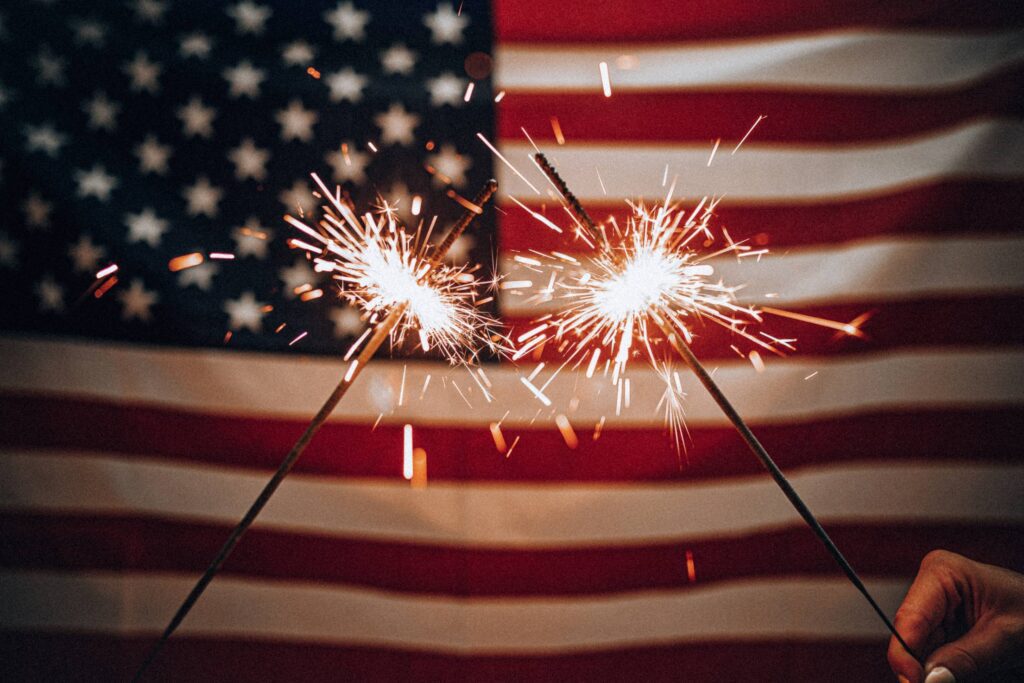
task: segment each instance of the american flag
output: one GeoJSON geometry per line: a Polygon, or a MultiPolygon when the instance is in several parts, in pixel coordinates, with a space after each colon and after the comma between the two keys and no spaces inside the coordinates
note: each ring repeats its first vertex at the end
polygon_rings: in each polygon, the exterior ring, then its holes
{"type": "MultiPolygon", "coordinates": [[[[546,150],[594,217],[625,216],[623,197],[661,198],[671,177],[691,205],[704,194],[722,197],[715,220],[733,236],[773,250],[760,263],[715,263],[746,301],[847,322],[868,313],[863,340],[779,319],[771,333],[798,339],[798,351],[756,373],[724,331],[701,329],[694,348],[891,614],[927,550],[941,546],[993,564],[1024,569],[1024,468],[1019,447],[1024,399],[1024,246],[1018,234],[1024,207],[1024,35],[1015,3],[929,1],[820,5],[809,0],[677,2],[269,2],[190,3],[168,0],[79,4],[57,0],[7,4],[0,12],[0,551],[0,641],[5,678],[16,680],[123,680],[129,677],[202,570],[344,370],[339,358],[364,325],[287,242],[281,214],[313,210],[309,171],[342,185],[363,208],[386,200],[411,223],[436,215],[443,226],[461,211],[443,190],[469,195],[494,174],[503,194],[452,254],[523,280],[515,254],[534,249],[584,253],[515,204],[564,222],[560,206],[492,156],[479,134],[538,186],[530,139],[546,150]],[[201,266],[172,272],[169,260],[196,251],[207,257],[201,266]]],[[[634,374],[634,406],[614,416],[614,396],[588,395],[569,412],[580,442],[571,450],[509,362],[487,368],[496,402],[437,359],[379,358],[357,383],[150,671],[154,680],[886,680],[885,631],[694,381],[686,383],[690,444],[680,457],[659,419],[655,373],[634,374]],[[401,475],[403,424],[427,453],[427,488],[412,489],[401,475]],[[488,426],[497,421],[514,450],[500,454],[488,426]]],[[[513,336],[545,309],[508,290],[497,304],[513,336]]],[[[549,390],[553,402],[568,412],[580,390],[570,381],[549,390]]]]}

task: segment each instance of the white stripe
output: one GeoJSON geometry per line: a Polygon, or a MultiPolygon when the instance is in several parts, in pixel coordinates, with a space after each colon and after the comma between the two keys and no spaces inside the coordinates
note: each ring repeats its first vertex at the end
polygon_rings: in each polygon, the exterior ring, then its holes
{"type": "MultiPolygon", "coordinates": [[[[0,391],[79,397],[157,406],[188,411],[310,419],[346,371],[339,359],[241,353],[223,350],[169,349],[99,343],[39,340],[0,336],[0,356],[8,361],[0,366],[0,391]]],[[[782,422],[885,409],[957,408],[1024,404],[1024,353],[1015,351],[916,351],[868,356],[802,360],[798,356],[768,360],[766,372],[757,374],[749,364],[739,359],[713,365],[715,379],[740,412],[752,423],[782,422]],[[803,379],[812,372],[819,372],[812,382],[803,379]]],[[[606,378],[583,382],[566,370],[544,391],[554,405],[539,413],[542,406],[518,380],[531,371],[533,363],[517,368],[504,364],[486,369],[494,401],[486,402],[466,372],[442,363],[418,362],[400,363],[381,360],[370,364],[333,414],[333,421],[372,422],[383,412],[389,422],[488,428],[489,423],[544,426],[557,412],[566,412],[574,424],[586,430],[606,416],[608,428],[660,426],[658,404],[664,389],[663,379],[640,363],[631,368],[632,404],[616,417],[616,393],[606,378]],[[404,373],[406,377],[406,404],[396,405],[404,373]],[[428,374],[434,377],[423,400],[417,396],[428,374]],[[453,383],[474,403],[468,411],[453,383]],[[575,410],[568,409],[573,398],[579,401],[575,410]]],[[[692,425],[727,425],[718,408],[689,373],[682,373],[687,421],[692,425]]],[[[534,383],[547,379],[547,370],[534,383]]]]}
{"type": "MultiPolygon", "coordinates": [[[[425,597],[348,587],[254,581],[222,576],[214,581],[180,629],[180,635],[258,638],[291,641],[419,648],[460,653],[548,653],[619,646],[697,641],[713,638],[762,640],[880,638],[885,629],[857,592],[841,579],[789,579],[739,582],[683,591],[646,592],[602,597],[474,599],[425,597]]],[[[0,627],[10,630],[68,630],[122,634],[157,634],[195,579],[182,576],[94,573],[72,575],[40,572],[1,572],[0,627]]],[[[909,582],[890,579],[865,582],[887,612],[893,613],[909,582]]]]}
{"type": "Polygon", "coordinates": [[[851,31],[809,36],[701,45],[679,45],[609,44],[592,46],[503,44],[496,49],[495,86],[511,92],[560,90],[602,92],[598,64],[603,61],[610,64],[612,91],[677,89],[711,87],[776,87],[829,90],[907,91],[958,86],[985,76],[1024,59],[1024,37],[1017,31],[984,35],[959,35],[948,33],[851,31]],[[631,54],[635,67],[627,69],[617,68],[618,58],[631,54]]]}
{"type": "MultiPolygon", "coordinates": [[[[285,481],[256,524],[284,531],[464,546],[513,547],[552,547],[636,544],[700,539],[760,532],[801,524],[798,515],[767,476],[708,482],[641,484],[552,484],[432,483],[424,490],[414,490],[398,478],[400,453],[395,451],[395,481],[357,480],[295,474],[285,481]]],[[[266,473],[81,453],[7,453],[0,454],[0,510],[150,516],[230,525],[236,523],[268,479],[266,473]]],[[[974,465],[959,461],[950,463],[835,465],[792,472],[791,482],[822,522],[1024,522],[1024,466],[974,465]]]]}
{"type": "MultiPolygon", "coordinates": [[[[806,200],[875,193],[940,179],[961,178],[1021,179],[1024,175],[1024,124],[1015,121],[986,119],[915,139],[885,144],[812,146],[758,144],[752,139],[735,155],[718,155],[710,168],[707,164],[709,145],[573,143],[545,150],[572,190],[582,201],[608,201],[610,197],[644,197],[654,200],[664,198],[667,188],[661,185],[667,163],[670,179],[678,174],[677,197],[726,196],[728,201],[806,200]]],[[[517,168],[540,187],[547,188],[545,179],[529,158],[536,151],[527,141],[503,141],[500,149],[517,168]]],[[[527,200],[537,197],[533,190],[504,164],[496,164],[501,193],[527,200]]]]}
{"type": "MultiPolygon", "coordinates": [[[[924,296],[1009,293],[1024,291],[1024,240],[1015,238],[986,239],[883,239],[831,247],[792,248],[756,259],[727,256],[708,261],[716,270],[709,279],[742,288],[736,294],[740,303],[768,306],[906,300],[924,296]]],[[[508,315],[531,317],[558,310],[569,302],[558,298],[540,302],[533,300],[536,292],[548,286],[550,271],[517,262],[510,254],[502,259],[502,272],[510,280],[535,282],[535,287],[502,292],[502,312],[508,315]]],[[[572,273],[558,270],[560,279],[572,273]]],[[[585,255],[575,254],[585,263],[585,255]]],[[[564,267],[564,262],[550,261],[564,267]]]]}

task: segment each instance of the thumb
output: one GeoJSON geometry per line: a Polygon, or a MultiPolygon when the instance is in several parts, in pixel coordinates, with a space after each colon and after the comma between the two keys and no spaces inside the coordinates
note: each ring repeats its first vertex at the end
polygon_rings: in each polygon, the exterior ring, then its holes
{"type": "Polygon", "coordinates": [[[930,673],[925,677],[925,683],[965,683],[998,671],[1008,651],[1012,646],[1008,634],[995,623],[990,620],[978,624],[958,640],[946,644],[934,650],[928,658],[925,670],[930,673]],[[941,671],[942,667],[948,671],[948,675],[941,671]]]}

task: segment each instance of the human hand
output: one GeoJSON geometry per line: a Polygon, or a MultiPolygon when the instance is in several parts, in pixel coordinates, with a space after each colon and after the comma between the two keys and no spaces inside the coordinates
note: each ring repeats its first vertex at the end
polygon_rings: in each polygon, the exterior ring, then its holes
{"type": "Polygon", "coordinates": [[[1024,675],[1024,576],[1002,568],[976,562],[951,552],[937,550],[931,552],[923,559],[917,576],[896,614],[894,622],[896,629],[915,653],[926,658],[924,669],[893,637],[888,648],[888,662],[902,683],[966,683],[970,681],[986,680],[1000,672],[1017,672],[1024,675]]]}

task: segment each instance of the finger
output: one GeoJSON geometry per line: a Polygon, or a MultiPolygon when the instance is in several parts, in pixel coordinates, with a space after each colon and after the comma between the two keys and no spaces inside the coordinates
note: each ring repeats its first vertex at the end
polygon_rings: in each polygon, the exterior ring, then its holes
{"type": "MultiPolygon", "coordinates": [[[[945,559],[945,554],[933,552],[926,556],[915,579],[895,616],[894,625],[909,647],[919,654],[926,654],[935,642],[935,633],[943,628],[944,619],[950,608],[950,597],[941,567],[945,559]]],[[[895,674],[904,676],[911,683],[920,683],[924,673],[920,663],[893,637],[888,650],[888,661],[895,674]]]]}
{"type": "Polygon", "coordinates": [[[999,670],[1003,667],[1013,646],[1007,630],[1002,628],[993,620],[987,620],[979,623],[959,639],[938,648],[928,657],[926,668],[930,673],[927,683],[965,683],[999,670]],[[942,667],[949,671],[952,679],[939,675],[942,667]]]}

